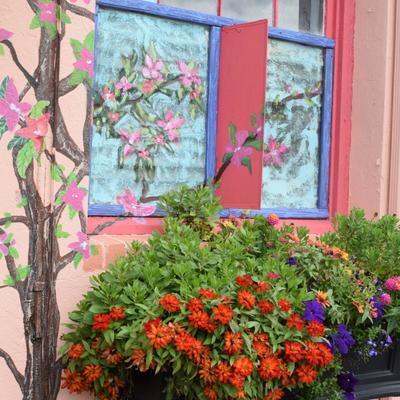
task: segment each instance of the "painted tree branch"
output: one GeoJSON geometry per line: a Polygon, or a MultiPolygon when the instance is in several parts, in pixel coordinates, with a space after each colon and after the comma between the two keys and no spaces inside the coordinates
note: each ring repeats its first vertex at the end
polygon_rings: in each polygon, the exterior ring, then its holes
{"type": "Polygon", "coordinates": [[[27,217],[25,216],[12,216],[8,217],[0,218],[0,226],[2,226],[9,222],[16,223],[20,223],[26,225],[28,228],[29,226],[29,222],[27,217]]]}
{"type": "Polygon", "coordinates": [[[13,360],[9,354],[7,352],[0,348],[0,357],[4,359],[8,367],[12,373],[18,384],[21,390],[22,392],[24,388],[24,377],[18,370],[13,360]]]}
{"type": "Polygon", "coordinates": [[[72,91],[76,89],[77,85],[71,85],[69,82],[72,75],[72,73],[60,80],[59,85],[59,95],[60,97],[64,96],[72,91]]]}
{"type": "Polygon", "coordinates": [[[76,253],[75,251],[70,251],[70,252],[61,257],[58,261],[56,265],[55,272],[56,276],[68,265],[72,263],[73,260],[76,253]]]}
{"type": "Polygon", "coordinates": [[[118,217],[110,221],[108,221],[98,225],[92,233],[94,235],[98,235],[105,229],[112,226],[113,225],[118,222],[121,221],[125,220],[127,217],[123,216],[119,217],[118,217]]]}
{"type": "Polygon", "coordinates": [[[8,40],[5,40],[1,43],[4,45],[9,49],[12,59],[18,68],[23,74],[29,83],[33,88],[37,87],[37,82],[33,76],[29,74],[29,73],[22,65],[19,60],[18,56],[14,47],[12,43],[8,40]]]}
{"type": "Polygon", "coordinates": [[[94,14],[88,10],[84,8],[70,3],[66,1],[63,1],[63,8],[66,10],[70,11],[75,14],[89,19],[93,21],[94,21],[94,14]]]}

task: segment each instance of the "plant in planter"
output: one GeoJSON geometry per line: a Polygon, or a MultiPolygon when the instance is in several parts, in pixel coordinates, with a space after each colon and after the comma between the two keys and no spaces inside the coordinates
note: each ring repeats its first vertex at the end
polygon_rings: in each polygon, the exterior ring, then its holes
{"type": "MultiPolygon", "coordinates": [[[[71,314],[70,332],[64,336],[65,344],[61,350],[65,365],[63,387],[77,393],[90,390],[100,400],[123,398],[123,388],[132,383],[132,371],[164,373],[166,380],[165,398],[170,399],[176,394],[185,399],[249,399],[279,400],[292,393],[298,399],[316,399],[323,395],[331,399],[353,399],[355,381],[352,375],[343,370],[343,356],[355,349],[367,357],[371,355],[371,343],[384,342],[372,351],[383,351],[391,339],[385,332],[396,316],[391,316],[387,297],[383,297],[374,274],[359,266],[348,253],[331,244],[310,238],[305,227],[295,230],[292,226],[274,227],[279,219],[273,215],[242,221],[236,218],[219,221],[215,216],[219,208],[208,188],[183,189],[165,196],[160,203],[167,212],[164,234],[155,233],[147,244],[133,243],[129,255],[121,258],[105,272],[92,279],[92,288],[71,314]]],[[[391,287],[397,290],[398,280],[394,279],[391,287]]]]}

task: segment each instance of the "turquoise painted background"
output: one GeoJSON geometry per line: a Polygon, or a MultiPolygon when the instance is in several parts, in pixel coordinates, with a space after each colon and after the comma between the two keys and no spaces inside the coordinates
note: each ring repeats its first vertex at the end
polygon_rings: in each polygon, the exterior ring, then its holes
{"type": "Polygon", "coordinates": [[[282,167],[272,166],[263,166],[262,208],[286,207],[291,208],[313,208],[317,207],[318,195],[319,145],[321,118],[321,95],[315,88],[315,84],[323,81],[323,50],[293,43],[270,39],[268,50],[267,110],[268,119],[265,125],[265,143],[270,135],[283,145],[290,149],[282,156],[283,162],[282,167]],[[305,98],[294,100],[289,100],[283,108],[279,108],[280,101],[285,98],[308,92],[309,96],[305,98]]]}
{"type": "MultiPolygon", "coordinates": [[[[138,52],[137,72],[140,78],[144,60],[143,46],[146,50],[152,41],[155,45],[158,58],[176,70],[176,61],[181,60],[187,63],[193,60],[199,67],[199,77],[206,85],[208,69],[208,55],[209,29],[201,26],[129,12],[106,9],[101,9],[98,18],[97,31],[95,88],[99,89],[110,80],[118,81],[118,71],[122,68],[121,55],[129,57],[133,49],[138,52]]],[[[155,156],[156,173],[154,183],[150,184],[149,196],[157,196],[184,183],[193,186],[203,183],[205,178],[206,132],[206,113],[198,113],[194,119],[189,115],[189,100],[187,96],[179,105],[177,99],[158,93],[149,97],[149,105],[160,117],[168,109],[172,110],[174,115],[178,114],[185,119],[185,124],[180,130],[180,139],[178,143],[173,144],[174,154],[169,153],[165,150],[160,150],[155,156]]],[[[117,165],[119,138],[107,138],[94,130],[92,137],[92,150],[90,184],[90,204],[116,204],[115,197],[129,187],[139,199],[141,190],[141,186],[135,182],[133,168],[135,157],[126,158],[124,169],[119,169],[117,165]]],[[[115,125],[116,129],[129,127],[133,128],[141,126],[133,115],[126,115],[115,125]]],[[[172,89],[180,87],[176,82],[172,89]]],[[[202,98],[206,99],[207,92],[202,98]]]]}

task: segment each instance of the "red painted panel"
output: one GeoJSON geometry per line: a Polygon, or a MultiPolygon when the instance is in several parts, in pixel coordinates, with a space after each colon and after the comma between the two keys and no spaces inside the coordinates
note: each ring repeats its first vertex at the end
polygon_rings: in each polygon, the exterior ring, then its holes
{"type": "Polygon", "coordinates": [[[268,20],[254,22],[222,28],[221,35],[220,72],[218,109],[217,146],[217,173],[215,181],[219,182],[220,186],[216,194],[222,197],[222,205],[226,208],[259,209],[261,201],[262,171],[262,142],[264,125],[262,115],[265,102],[266,88],[267,48],[268,20]]]}

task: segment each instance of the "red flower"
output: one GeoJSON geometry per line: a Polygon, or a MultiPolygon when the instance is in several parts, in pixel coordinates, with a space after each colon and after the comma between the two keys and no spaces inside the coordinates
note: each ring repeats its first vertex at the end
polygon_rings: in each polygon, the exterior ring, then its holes
{"type": "Polygon", "coordinates": [[[88,364],[84,369],[83,374],[83,375],[89,382],[93,382],[102,376],[102,369],[101,365],[88,364]]]}
{"type": "Polygon", "coordinates": [[[278,305],[281,311],[286,312],[288,312],[291,308],[291,306],[288,300],[284,299],[282,299],[278,301],[278,305]]]}
{"type": "Polygon", "coordinates": [[[159,303],[164,309],[165,310],[170,313],[175,313],[180,311],[180,302],[178,298],[175,295],[171,294],[167,294],[161,298],[159,303]]]}
{"type": "Polygon", "coordinates": [[[247,309],[249,310],[253,308],[256,302],[256,300],[254,296],[248,291],[246,290],[241,290],[243,291],[239,291],[237,295],[238,296],[238,300],[242,307],[247,309]]]}
{"type": "Polygon", "coordinates": [[[233,365],[233,366],[235,370],[235,374],[238,374],[244,377],[250,376],[254,368],[254,366],[251,360],[247,357],[241,357],[237,359],[236,359],[233,365]]]}
{"type": "Polygon", "coordinates": [[[279,274],[274,273],[272,272],[268,272],[267,276],[270,280],[271,279],[275,280],[279,278],[279,274]]]}
{"type": "Polygon", "coordinates": [[[269,380],[273,379],[278,378],[281,376],[281,372],[280,361],[277,357],[270,355],[272,356],[267,356],[261,360],[261,363],[259,369],[258,367],[258,372],[260,376],[263,380],[269,380]]]}
{"type": "Polygon", "coordinates": [[[253,286],[257,293],[258,292],[264,292],[270,290],[271,287],[269,283],[264,281],[262,281],[255,284],[253,286]]]}
{"type": "Polygon", "coordinates": [[[264,357],[267,355],[273,354],[272,353],[271,349],[268,344],[269,338],[267,334],[263,333],[259,333],[259,334],[254,335],[253,342],[253,347],[259,357],[264,357]]]}
{"type": "Polygon", "coordinates": [[[274,306],[272,302],[267,301],[263,299],[258,304],[258,306],[260,310],[263,314],[267,315],[273,312],[274,310],[274,306]]]}
{"type": "Polygon", "coordinates": [[[234,311],[228,306],[223,304],[219,304],[218,306],[213,308],[213,313],[214,313],[213,317],[214,321],[219,321],[224,325],[228,324],[232,318],[234,311]]]}
{"type": "Polygon", "coordinates": [[[220,361],[222,362],[219,362],[216,368],[216,376],[218,381],[226,384],[230,382],[232,375],[231,367],[227,363],[220,361]]]}
{"type": "Polygon", "coordinates": [[[157,320],[149,321],[145,327],[146,336],[148,337],[151,346],[157,349],[165,348],[174,338],[174,332],[173,328],[164,325],[160,323],[158,319],[157,320]]]}
{"type": "Polygon", "coordinates": [[[298,369],[297,367],[296,374],[298,375],[299,381],[305,384],[311,385],[316,377],[317,377],[317,373],[311,365],[304,363],[306,364],[302,364],[298,369]]]}
{"type": "Polygon", "coordinates": [[[233,355],[241,351],[242,350],[243,340],[240,333],[236,333],[227,331],[226,333],[225,331],[224,338],[225,342],[224,349],[225,353],[229,355],[233,355]]]}
{"type": "Polygon", "coordinates": [[[307,325],[307,330],[308,334],[312,337],[320,337],[324,336],[325,332],[325,328],[323,324],[317,321],[313,320],[311,321],[309,321],[307,325]]]}
{"type": "Polygon", "coordinates": [[[104,332],[109,326],[111,322],[111,318],[109,314],[99,314],[94,316],[94,321],[92,325],[92,328],[99,331],[104,332]]]}
{"type": "Polygon", "coordinates": [[[247,274],[242,277],[238,276],[236,279],[236,282],[239,286],[244,287],[250,287],[253,285],[253,281],[251,277],[247,274]]]}
{"type": "Polygon", "coordinates": [[[294,329],[301,330],[304,328],[304,322],[298,314],[293,313],[293,314],[290,315],[287,321],[287,326],[294,329]]]}
{"type": "Polygon", "coordinates": [[[191,299],[190,299],[186,307],[189,310],[192,312],[201,311],[204,307],[201,299],[193,298],[191,299]]]}
{"type": "Polygon", "coordinates": [[[272,389],[264,398],[264,400],[279,400],[283,399],[284,395],[284,391],[280,388],[274,388],[276,389],[272,389]]]}
{"type": "Polygon", "coordinates": [[[218,400],[218,395],[216,391],[214,390],[212,386],[206,386],[203,392],[207,400],[218,400]]]}
{"type": "Polygon", "coordinates": [[[209,330],[210,322],[210,318],[206,311],[197,311],[188,315],[189,325],[194,327],[195,328],[208,331],[209,330]]]}
{"type": "Polygon", "coordinates": [[[304,346],[297,342],[285,342],[284,344],[286,357],[289,361],[296,362],[304,359],[304,346]]]}
{"type": "Polygon", "coordinates": [[[209,299],[213,299],[217,297],[215,293],[215,292],[208,288],[204,289],[200,288],[199,290],[199,294],[200,294],[202,299],[204,298],[209,299]]]}
{"type": "Polygon", "coordinates": [[[77,372],[76,370],[72,373],[70,369],[64,369],[64,375],[61,379],[63,382],[61,386],[62,389],[67,389],[72,393],[81,393],[87,389],[87,382],[83,379],[82,375],[77,372]]]}
{"type": "Polygon", "coordinates": [[[331,352],[325,344],[321,343],[315,343],[310,341],[306,341],[307,347],[305,353],[305,357],[309,363],[313,366],[318,366],[322,367],[328,365],[331,361],[333,357],[331,352]]]}
{"type": "MultiPolygon", "coordinates": [[[[240,374],[235,372],[231,378],[229,383],[237,389],[237,391],[242,391],[244,382],[246,378],[246,377],[240,374]]],[[[238,397],[238,393],[237,392],[236,398],[241,398],[243,397],[238,397]]]]}
{"type": "Polygon", "coordinates": [[[113,307],[110,313],[109,312],[110,317],[114,320],[124,319],[125,318],[124,311],[124,307],[120,307],[120,308],[113,307]]]}
{"type": "Polygon", "coordinates": [[[150,320],[146,322],[143,324],[144,330],[146,333],[151,331],[151,330],[153,326],[157,327],[162,324],[160,318],[158,318],[156,319],[150,320]]]}
{"type": "Polygon", "coordinates": [[[68,356],[73,359],[75,359],[75,360],[80,358],[84,351],[84,348],[82,344],[78,343],[79,344],[75,344],[71,345],[70,349],[68,352],[68,356]]]}

